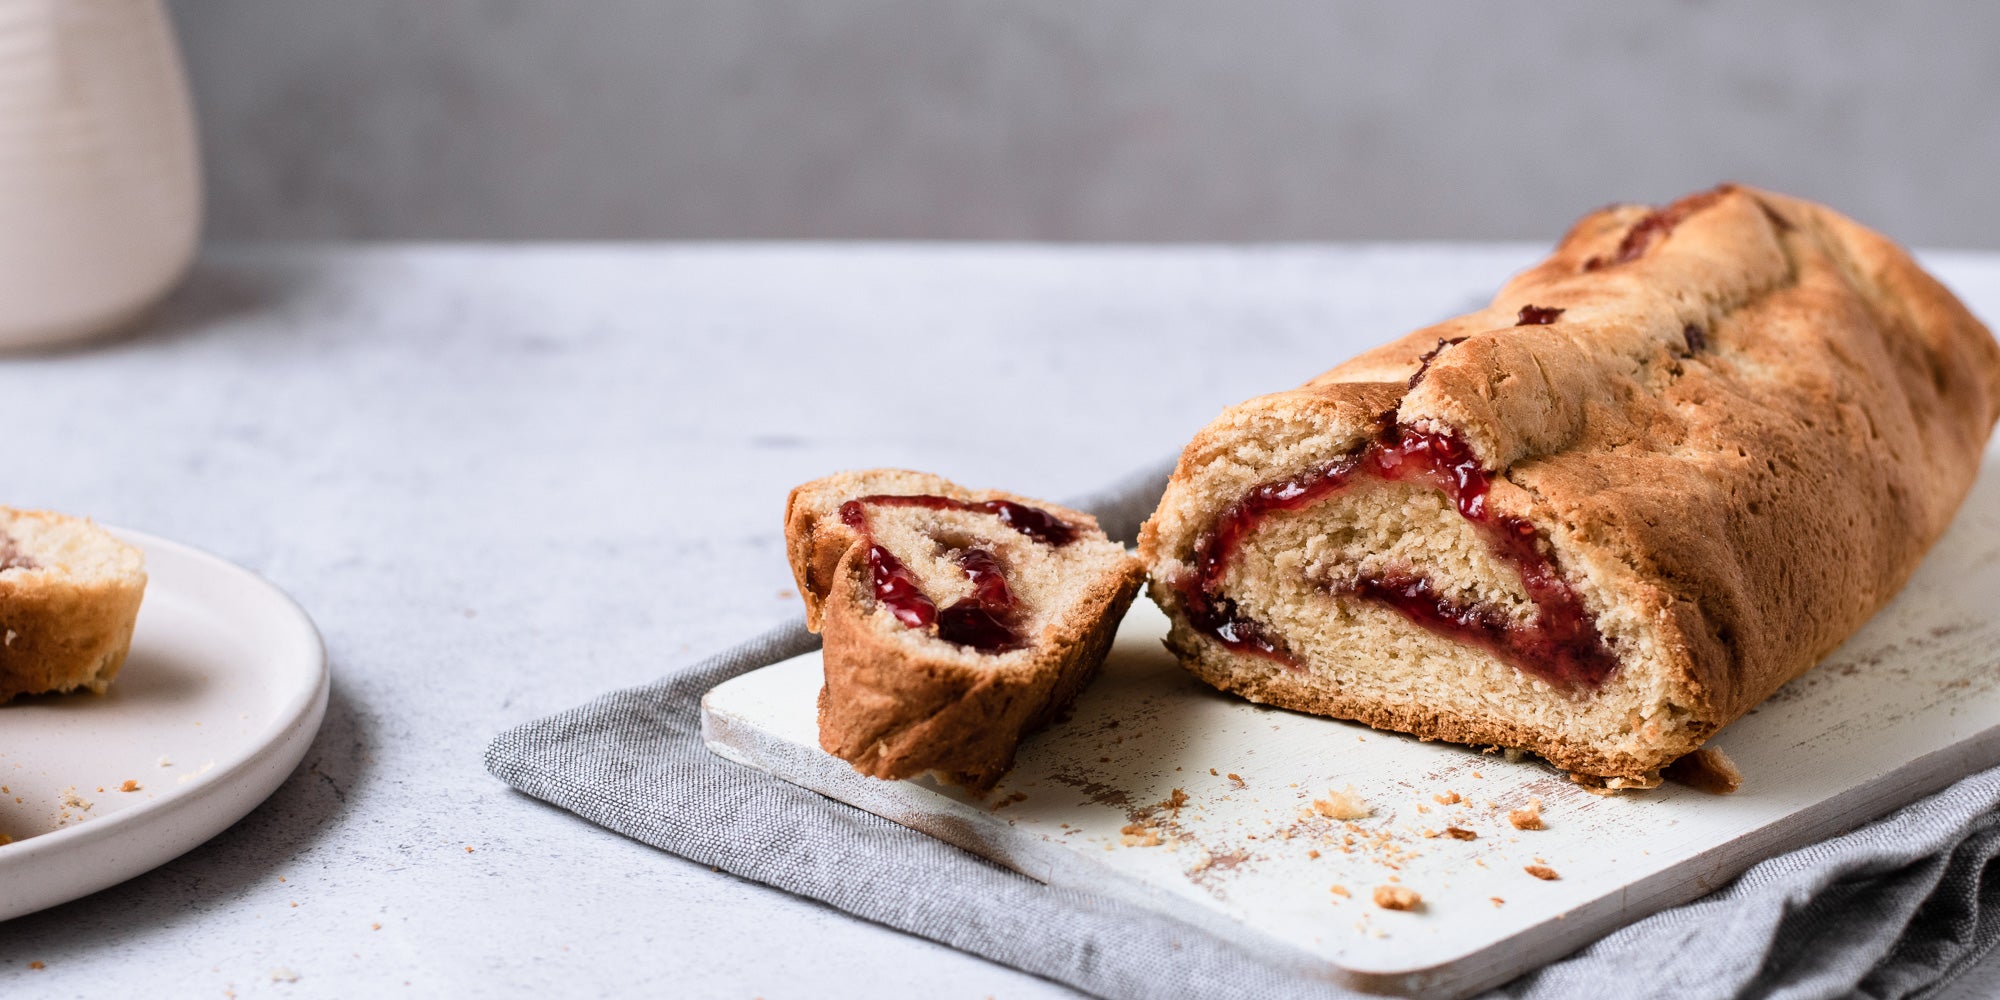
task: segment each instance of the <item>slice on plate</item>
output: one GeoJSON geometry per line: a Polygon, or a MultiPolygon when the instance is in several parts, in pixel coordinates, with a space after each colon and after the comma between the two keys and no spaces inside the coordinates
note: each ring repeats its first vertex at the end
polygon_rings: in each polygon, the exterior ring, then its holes
{"type": "Polygon", "coordinates": [[[936,476],[899,469],[841,473],[800,486],[788,497],[786,543],[811,628],[824,636],[825,683],[818,703],[821,746],[873,777],[898,780],[930,772],[979,792],[988,789],[1011,767],[1020,737],[1055,718],[1085,686],[1101,663],[1143,572],[1122,546],[1106,537],[1091,515],[1013,494],[965,489],[936,476]]]}
{"type": "Polygon", "coordinates": [[[18,695],[89,690],[101,694],[109,687],[126,658],[146,582],[143,554],[87,520],[57,514],[0,508],[0,704],[18,695]]]}

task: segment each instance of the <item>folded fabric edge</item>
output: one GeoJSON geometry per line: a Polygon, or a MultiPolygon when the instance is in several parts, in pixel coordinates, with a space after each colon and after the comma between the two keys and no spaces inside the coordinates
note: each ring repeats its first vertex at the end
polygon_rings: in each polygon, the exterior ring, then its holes
{"type": "MultiPolygon", "coordinates": [[[[1251,948],[1156,911],[1087,891],[1045,885],[965,851],[699,748],[699,758],[677,762],[677,770],[709,771],[759,789],[763,796],[796,797],[812,808],[880,828],[870,833],[906,842],[893,863],[906,865],[910,852],[945,853],[946,876],[977,875],[985,884],[975,903],[982,911],[977,921],[936,921],[909,900],[872,898],[866,893],[827,891],[785,871],[750,864],[729,835],[694,823],[671,830],[649,829],[638,819],[648,811],[697,810],[694,803],[631,800],[604,786],[586,787],[578,781],[579,761],[572,736],[589,731],[629,702],[686,695],[674,687],[707,688],[747,669],[739,665],[741,653],[771,645],[815,642],[796,620],[657,682],[609,693],[578,706],[507,730],[490,742],[484,756],[488,771],[516,790],[649,845],[883,925],[1094,994],[1108,997],[1345,998],[1360,996],[1329,980],[1334,970],[1298,951],[1251,948]],[[1047,928],[1087,924],[1090,935],[1058,940],[1047,928]],[[993,895],[996,881],[1007,891],[993,895]]],[[[587,768],[588,781],[604,782],[617,769],[587,768]]],[[[680,709],[694,716],[698,696],[680,709]]],[[[842,864],[864,861],[849,853],[842,864]]]]}

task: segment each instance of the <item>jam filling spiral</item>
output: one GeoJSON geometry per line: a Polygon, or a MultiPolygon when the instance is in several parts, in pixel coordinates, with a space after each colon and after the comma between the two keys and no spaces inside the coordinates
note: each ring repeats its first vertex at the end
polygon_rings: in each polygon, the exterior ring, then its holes
{"type": "Polygon", "coordinates": [[[1006,569],[994,552],[973,546],[959,550],[953,559],[973,586],[973,593],[940,609],[922,589],[918,576],[884,547],[875,543],[868,526],[867,508],[873,506],[917,507],[934,510],[958,510],[990,514],[1006,526],[1038,542],[1060,548],[1076,538],[1075,528],[1045,511],[1010,501],[962,501],[935,495],[869,495],[845,502],[839,511],[842,522],[863,536],[869,546],[867,557],[872,589],[878,601],[905,627],[932,632],[943,640],[984,653],[999,653],[1027,645],[1019,623],[1019,604],[1007,581],[1006,569]]]}
{"type": "Polygon", "coordinates": [[[1413,569],[1389,569],[1332,585],[1335,592],[1392,607],[1413,622],[1429,630],[1485,649],[1521,670],[1563,687],[1597,687],[1616,669],[1617,660],[1571,585],[1561,576],[1533,526],[1522,518],[1492,513],[1486,502],[1492,476],[1456,435],[1405,429],[1391,423],[1378,437],[1340,457],[1298,475],[1259,484],[1224,511],[1195,544],[1193,567],[1175,583],[1191,625],[1232,650],[1268,657],[1297,669],[1302,666],[1273,628],[1242,613],[1234,600],[1220,593],[1228,566],[1245,539],[1272,514],[1299,510],[1332,498],[1359,477],[1426,483],[1445,495],[1465,519],[1481,527],[1494,554],[1517,570],[1536,613],[1527,621],[1517,621],[1502,607],[1486,602],[1464,601],[1413,569]]]}

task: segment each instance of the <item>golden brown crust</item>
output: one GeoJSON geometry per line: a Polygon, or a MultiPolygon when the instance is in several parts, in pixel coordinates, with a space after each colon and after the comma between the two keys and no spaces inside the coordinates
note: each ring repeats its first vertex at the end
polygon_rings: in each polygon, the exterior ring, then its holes
{"type": "MultiPolygon", "coordinates": [[[[1149,566],[1185,557],[1194,530],[1217,514],[1212,496],[1292,471],[1304,456],[1350,446],[1370,431],[1355,415],[1390,408],[1401,425],[1452,430],[1494,471],[1491,507],[1537,525],[1573,582],[1589,585],[1595,613],[1617,612],[1658,640],[1654,668],[1689,724],[1643,750],[1608,754],[1554,732],[1499,732],[1481,720],[1338,699],[1297,707],[1445,739],[1527,747],[1578,773],[1635,778],[1688,751],[1818,661],[1894,595],[1947,524],[1969,488],[2000,407],[2000,346],[1964,306],[1890,241],[1816,204],[1728,185],[1657,213],[1638,207],[1611,208],[1583,219],[1546,261],[1509,281],[1490,306],[1369,351],[1295,389],[1236,406],[1194,439],[1140,545],[1149,566]],[[1326,437],[1286,452],[1255,443],[1261,425],[1293,435],[1316,420],[1326,437]],[[1521,308],[1563,309],[1550,325],[1516,325],[1521,308]],[[1427,352],[1439,351],[1410,388],[1427,352]]],[[[1200,639],[1183,659],[1256,673],[1247,660],[1200,639]]],[[[1178,614],[1169,588],[1159,588],[1169,614],[1178,614]]]]}
{"type": "MultiPolygon", "coordinates": [[[[0,705],[19,695],[67,692],[82,689],[104,693],[126,660],[145,584],[144,573],[82,576],[69,573],[16,568],[11,571],[0,569],[0,705]]],[[[55,513],[0,510],[0,528],[7,522],[78,523],[55,513]]],[[[124,547],[99,529],[87,529],[102,534],[105,544],[124,547]]]]}
{"type": "Polygon", "coordinates": [[[1020,738],[1055,719],[1093,678],[1144,575],[1131,556],[1115,553],[1109,571],[1084,568],[1096,574],[1023,651],[996,656],[971,653],[932,641],[918,641],[899,627],[885,624],[873,598],[862,536],[838,520],[839,503],[869,493],[933,494],[971,501],[1003,499],[1043,509],[1079,529],[1079,544],[1114,548],[1088,514],[1006,492],[966,490],[937,477],[893,469],[832,476],[794,489],[787,503],[787,546],[808,612],[808,626],[824,635],[825,684],[818,699],[821,745],[872,778],[901,779],[932,772],[981,793],[1011,768],[1020,738]]]}

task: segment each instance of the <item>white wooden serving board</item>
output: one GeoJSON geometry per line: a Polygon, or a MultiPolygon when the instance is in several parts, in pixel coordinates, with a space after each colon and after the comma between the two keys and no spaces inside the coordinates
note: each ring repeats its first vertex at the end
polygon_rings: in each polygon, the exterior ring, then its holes
{"type": "Polygon", "coordinates": [[[815,700],[823,676],[817,652],[772,665],[717,686],[703,700],[705,736],[712,751],[955,844],[1046,883],[1078,886],[1149,906],[1262,950],[1295,950],[1344,985],[1376,992],[1461,996],[1507,981],[1640,917],[1710,892],[1761,859],[1838,833],[2000,760],[2000,447],[1953,525],[1900,596],[1832,656],[1715,739],[1746,775],[1741,792],[1718,797],[1675,786],[1613,796],[1592,795],[1547,766],[1251,704],[1196,683],[1161,646],[1165,617],[1142,597],[1124,622],[1101,676],[1078,701],[1071,719],[1027,740],[1014,771],[983,802],[928,780],[885,782],[862,777],[817,747],[815,700]],[[1349,824],[1313,813],[1313,802],[1350,785],[1375,813],[1349,824]],[[1392,879],[1422,895],[1423,906],[1407,913],[1377,908],[1369,896],[1392,879]],[[1546,830],[1514,830],[1507,813],[1539,798],[1546,830]],[[1454,826],[1477,833],[1472,842],[1424,834],[1454,826]],[[1538,863],[1556,870],[1558,881],[1537,880],[1523,870],[1538,863]],[[1165,805],[1177,788],[1187,797],[1178,811],[1165,805]]]}

